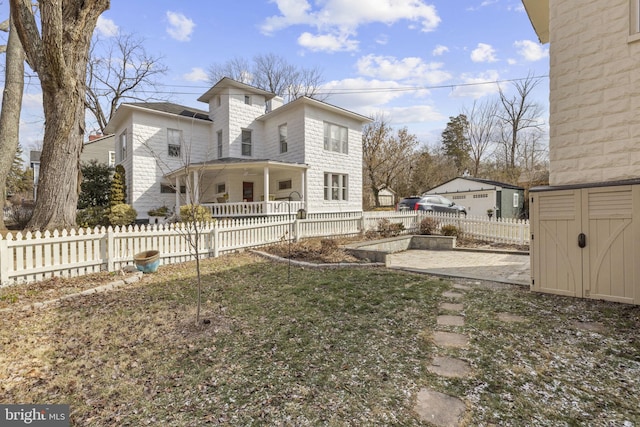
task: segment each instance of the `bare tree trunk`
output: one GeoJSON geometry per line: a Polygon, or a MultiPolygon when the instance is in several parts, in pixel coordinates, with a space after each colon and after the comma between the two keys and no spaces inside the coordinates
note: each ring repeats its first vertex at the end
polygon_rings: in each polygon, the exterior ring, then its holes
{"type": "Polygon", "coordinates": [[[100,14],[110,7],[110,0],[40,0],[40,26],[36,22],[35,17],[31,10],[31,0],[10,0],[11,14],[29,63],[39,76],[42,88],[45,119],[45,128],[37,199],[33,216],[28,226],[32,229],[65,228],[75,226],[80,177],[79,159],[84,137],[84,110],[86,69],[91,38],[100,14]]]}
{"type": "Polygon", "coordinates": [[[0,229],[6,229],[2,213],[5,203],[6,180],[14,160],[19,141],[19,126],[24,84],[24,53],[18,35],[12,21],[10,25],[6,51],[5,83],[2,102],[2,109],[0,113],[0,229]]]}

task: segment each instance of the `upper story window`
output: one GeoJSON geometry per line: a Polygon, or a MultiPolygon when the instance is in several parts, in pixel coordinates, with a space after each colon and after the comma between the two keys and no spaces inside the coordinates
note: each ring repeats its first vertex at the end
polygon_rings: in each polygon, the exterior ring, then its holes
{"type": "Polygon", "coordinates": [[[348,175],[344,174],[340,174],[324,173],[324,200],[331,201],[344,201],[348,200],[348,175]]]}
{"type": "Polygon", "coordinates": [[[243,129],[242,131],[241,142],[241,154],[244,156],[251,156],[252,154],[252,131],[247,129],[243,129]]]}
{"type": "Polygon", "coordinates": [[[119,140],[120,161],[124,161],[126,159],[127,155],[127,133],[126,129],[120,134],[119,139],[119,140]]]}
{"type": "Polygon", "coordinates": [[[217,95],[216,98],[216,107],[220,107],[222,104],[221,100],[221,96],[219,95],[217,95]]]}
{"type": "Polygon", "coordinates": [[[287,126],[288,125],[284,124],[279,126],[279,137],[280,153],[285,153],[288,151],[287,132],[287,126]]]}
{"type": "Polygon", "coordinates": [[[116,155],[115,151],[109,151],[108,154],[108,166],[111,167],[115,166],[116,160],[116,155]]]}
{"type": "Polygon", "coordinates": [[[324,150],[331,151],[348,154],[348,129],[345,127],[325,122],[324,125],[324,150]]]}
{"type": "Polygon", "coordinates": [[[182,131],[174,129],[167,129],[168,152],[168,156],[173,157],[180,157],[181,152],[182,131]]]}
{"type": "Polygon", "coordinates": [[[244,103],[247,105],[252,105],[251,100],[251,96],[249,95],[245,95],[244,98],[244,103]]]}
{"type": "Polygon", "coordinates": [[[217,156],[218,158],[222,158],[223,152],[223,137],[222,130],[221,130],[217,132],[217,156]]]}

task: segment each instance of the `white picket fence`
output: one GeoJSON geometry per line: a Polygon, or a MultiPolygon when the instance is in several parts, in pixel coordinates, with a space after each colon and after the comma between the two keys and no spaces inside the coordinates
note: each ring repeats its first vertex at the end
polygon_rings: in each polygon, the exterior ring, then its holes
{"type": "MultiPolygon", "coordinates": [[[[55,276],[78,276],[103,271],[115,272],[127,265],[132,265],[135,254],[149,250],[159,250],[161,265],[187,261],[193,258],[194,251],[189,239],[193,241],[195,234],[192,229],[179,224],[69,230],[10,234],[0,240],[0,286],[32,282],[55,276]]],[[[378,227],[380,220],[385,219],[392,223],[402,222],[406,233],[417,232],[419,224],[426,214],[418,212],[364,212],[366,213],[324,214],[310,215],[305,219],[297,219],[288,215],[252,218],[220,220],[198,226],[198,246],[201,257],[216,257],[222,254],[279,242],[314,237],[353,236],[378,227]]],[[[523,221],[489,221],[481,219],[438,216],[437,220],[441,225],[453,224],[460,228],[465,235],[498,242],[528,244],[529,224],[523,221]]]]}

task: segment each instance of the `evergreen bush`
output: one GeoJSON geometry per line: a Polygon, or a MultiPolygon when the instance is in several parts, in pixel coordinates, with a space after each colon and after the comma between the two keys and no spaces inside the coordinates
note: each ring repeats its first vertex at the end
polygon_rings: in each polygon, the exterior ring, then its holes
{"type": "Polygon", "coordinates": [[[208,209],[200,205],[190,205],[184,205],[180,207],[180,217],[182,222],[211,222],[211,215],[208,209]]]}
{"type": "Polygon", "coordinates": [[[110,224],[114,226],[125,226],[130,225],[134,223],[137,217],[137,213],[133,207],[127,204],[122,203],[111,207],[110,212],[108,216],[110,224]]]}

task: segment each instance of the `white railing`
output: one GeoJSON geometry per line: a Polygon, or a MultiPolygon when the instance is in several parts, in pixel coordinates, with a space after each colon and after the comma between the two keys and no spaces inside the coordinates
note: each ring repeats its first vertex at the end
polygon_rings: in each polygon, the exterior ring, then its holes
{"type": "Polygon", "coordinates": [[[210,211],[212,218],[235,217],[246,217],[266,215],[271,215],[296,214],[299,210],[304,208],[304,202],[300,201],[290,201],[275,201],[224,203],[205,203],[201,205],[205,207],[210,211]]]}
{"type": "MultiPolygon", "coordinates": [[[[134,254],[148,250],[159,250],[161,265],[193,260],[193,249],[189,242],[195,234],[183,225],[156,225],[70,230],[47,232],[8,233],[5,238],[0,238],[0,286],[36,281],[55,276],[78,276],[103,271],[116,272],[126,265],[133,264],[134,254]]],[[[252,247],[257,247],[282,241],[297,240],[310,237],[329,237],[357,235],[368,230],[375,230],[383,218],[392,223],[402,223],[405,229],[404,233],[414,233],[418,231],[420,222],[428,215],[420,212],[382,212],[309,214],[306,219],[297,219],[293,208],[290,215],[288,205],[286,214],[280,215],[222,219],[198,226],[200,257],[216,257],[222,254],[252,247]]],[[[529,244],[529,225],[527,221],[504,220],[490,221],[486,219],[433,215],[440,225],[452,224],[460,228],[465,236],[506,243],[529,244]]]]}

